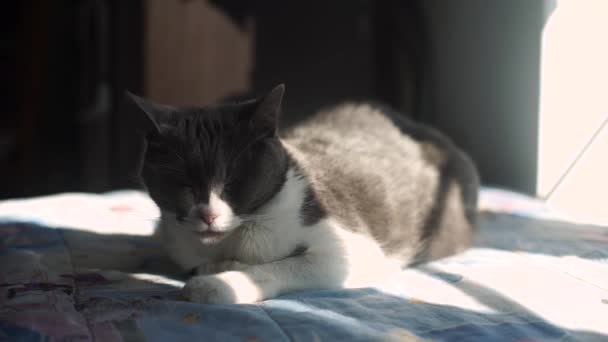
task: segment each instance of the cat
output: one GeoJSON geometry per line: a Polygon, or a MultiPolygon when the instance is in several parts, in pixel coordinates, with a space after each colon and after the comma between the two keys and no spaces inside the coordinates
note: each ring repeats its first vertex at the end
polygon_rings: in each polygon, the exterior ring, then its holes
{"type": "Polygon", "coordinates": [[[159,105],[130,93],[132,100],[138,105],[146,146],[141,158],[140,173],[144,185],[161,212],[157,233],[169,255],[183,269],[195,272],[182,289],[183,297],[194,302],[219,304],[253,303],[297,290],[348,288],[369,286],[409,265],[460,252],[470,245],[475,229],[479,180],[475,166],[469,157],[438,131],[411,121],[390,109],[366,103],[348,103],[321,111],[298,126],[280,133],[278,127],[285,86],[279,85],[264,96],[244,101],[202,107],[159,105]]]}

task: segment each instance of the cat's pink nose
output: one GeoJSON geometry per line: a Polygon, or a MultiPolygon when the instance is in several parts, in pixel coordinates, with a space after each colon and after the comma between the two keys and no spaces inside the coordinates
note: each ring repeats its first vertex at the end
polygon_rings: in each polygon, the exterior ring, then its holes
{"type": "Polygon", "coordinates": [[[198,209],[198,214],[199,216],[206,224],[211,225],[219,215],[213,212],[208,206],[205,206],[198,209]]]}

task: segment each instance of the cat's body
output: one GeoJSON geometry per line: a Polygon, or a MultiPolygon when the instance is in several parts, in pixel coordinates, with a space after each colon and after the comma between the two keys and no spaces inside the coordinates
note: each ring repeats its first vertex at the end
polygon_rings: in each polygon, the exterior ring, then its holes
{"type": "Polygon", "coordinates": [[[162,213],[158,234],[171,257],[185,270],[196,269],[199,275],[189,280],[184,290],[184,295],[192,301],[218,303],[239,303],[254,302],[295,290],[367,286],[411,263],[454,253],[468,247],[474,228],[478,182],[475,169],[469,159],[446,138],[434,130],[414,124],[385,109],[368,105],[347,104],[321,112],[279,138],[275,130],[283,89],[279,87],[261,100],[203,110],[158,107],[136,99],[154,123],[143,165],[143,178],[162,213]],[[178,173],[170,176],[164,168],[178,173]]]}

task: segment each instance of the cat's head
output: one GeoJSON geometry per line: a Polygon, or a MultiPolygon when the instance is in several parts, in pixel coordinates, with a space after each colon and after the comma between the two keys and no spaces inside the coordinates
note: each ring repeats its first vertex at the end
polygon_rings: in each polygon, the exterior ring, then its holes
{"type": "Polygon", "coordinates": [[[134,95],[129,94],[142,113],[141,125],[145,134],[146,147],[141,164],[141,177],[151,197],[161,209],[162,217],[173,228],[191,230],[194,237],[207,244],[219,242],[243,223],[255,217],[252,213],[276,194],[284,184],[287,167],[287,155],[277,135],[277,121],[280,113],[284,86],[280,84],[264,97],[239,103],[200,107],[167,106],[155,104],[134,95]]]}

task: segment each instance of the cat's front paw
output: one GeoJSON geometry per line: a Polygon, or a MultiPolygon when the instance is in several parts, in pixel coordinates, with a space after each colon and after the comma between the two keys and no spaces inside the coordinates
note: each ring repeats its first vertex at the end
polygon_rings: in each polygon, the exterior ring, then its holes
{"type": "Polygon", "coordinates": [[[263,293],[259,287],[252,281],[246,273],[238,271],[230,271],[214,275],[195,276],[188,281],[182,290],[182,293],[186,299],[193,302],[213,304],[222,304],[253,303],[263,300],[263,293]]]}

